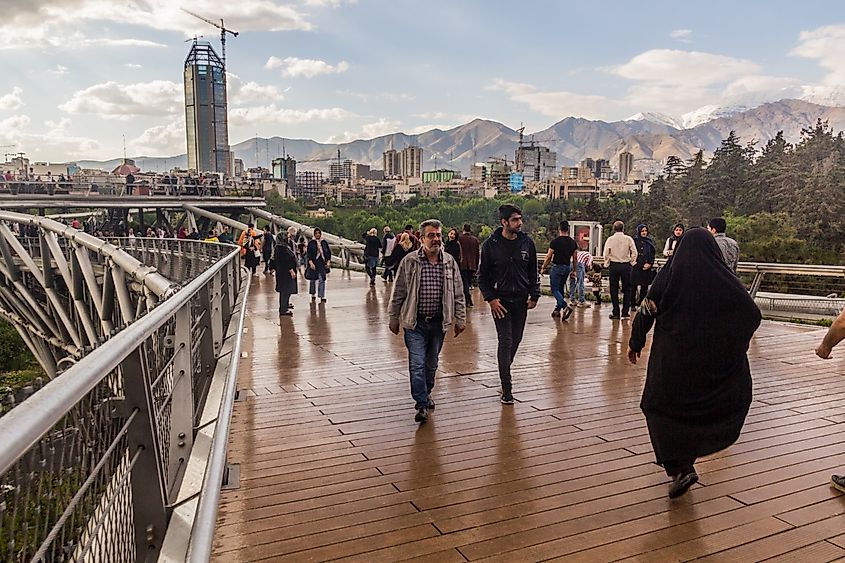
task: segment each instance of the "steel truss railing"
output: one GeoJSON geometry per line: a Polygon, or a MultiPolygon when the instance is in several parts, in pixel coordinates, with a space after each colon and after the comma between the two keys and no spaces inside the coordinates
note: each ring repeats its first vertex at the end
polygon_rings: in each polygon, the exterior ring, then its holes
{"type": "MultiPolygon", "coordinates": [[[[128,242],[125,252],[153,258],[157,266],[180,260],[179,253],[206,253],[205,270],[198,271],[179,288],[168,288],[167,296],[151,310],[111,336],[107,345],[95,348],[0,420],[3,447],[0,451],[0,561],[147,561],[157,559],[173,522],[190,530],[193,521],[184,515],[186,506],[196,505],[201,491],[220,488],[220,470],[207,465],[213,453],[222,447],[225,461],[225,436],[217,436],[213,431],[221,421],[224,433],[232,409],[229,395],[239,356],[236,350],[242,333],[248,284],[241,268],[238,250],[231,246],[191,241],[159,241],[136,239],[128,242]],[[216,481],[204,485],[206,474],[216,481]]],[[[170,549],[178,552],[180,541],[173,541],[170,549]]]]}
{"type": "Polygon", "coordinates": [[[63,363],[78,361],[85,353],[106,341],[117,331],[131,323],[173,292],[177,286],[152,267],[141,262],[125,249],[48,218],[0,210],[0,316],[12,322],[47,374],[52,377],[61,370],[63,363]],[[37,237],[18,237],[10,227],[11,223],[37,227],[37,237]]]}

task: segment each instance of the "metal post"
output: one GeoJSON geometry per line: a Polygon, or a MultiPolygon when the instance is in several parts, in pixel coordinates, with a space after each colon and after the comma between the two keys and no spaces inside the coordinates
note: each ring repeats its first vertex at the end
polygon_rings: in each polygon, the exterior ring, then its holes
{"type": "Polygon", "coordinates": [[[750,291],[750,295],[752,299],[754,299],[761,286],[762,280],[764,276],[764,272],[757,272],[752,282],[750,291]]]}
{"type": "Polygon", "coordinates": [[[175,498],[185,470],[193,443],[193,411],[194,407],[192,381],[192,357],[191,306],[189,301],[175,314],[175,331],[173,343],[173,384],[171,401],[169,411],[170,424],[169,459],[166,484],[169,498],[175,498]]]}
{"type": "MultiPolygon", "coordinates": [[[[207,283],[197,294],[199,300],[200,310],[205,312],[196,328],[198,334],[202,334],[198,345],[199,355],[198,359],[200,363],[199,370],[194,366],[194,374],[198,380],[194,386],[198,393],[196,404],[202,404],[207,393],[216,360],[213,337],[211,315],[211,283],[207,283]]],[[[200,412],[196,412],[195,417],[199,416],[200,412]]]]}
{"type": "Polygon", "coordinates": [[[122,363],[120,368],[123,374],[125,389],[125,400],[128,408],[126,412],[139,411],[128,431],[127,436],[130,454],[142,450],[138,459],[132,470],[131,479],[136,556],[136,561],[156,561],[165,534],[168,518],[166,506],[163,469],[158,461],[160,457],[153,417],[154,404],[146,375],[146,359],[141,351],[145,345],[144,343],[130,353],[122,363]]]}

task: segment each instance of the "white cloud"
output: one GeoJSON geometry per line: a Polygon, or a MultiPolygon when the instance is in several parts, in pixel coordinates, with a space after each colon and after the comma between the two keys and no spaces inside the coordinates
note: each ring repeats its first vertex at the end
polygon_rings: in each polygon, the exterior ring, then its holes
{"type": "Polygon", "coordinates": [[[413,116],[423,119],[432,120],[441,120],[447,118],[448,114],[444,112],[423,112],[425,113],[413,114],[413,116]]]}
{"type": "Polygon", "coordinates": [[[496,79],[494,83],[484,88],[491,91],[501,91],[506,93],[511,100],[527,105],[530,109],[544,115],[559,119],[568,116],[575,115],[593,119],[600,119],[605,117],[613,102],[604,96],[579,94],[566,91],[552,91],[544,92],[532,85],[496,79]]]}
{"type": "MultiPolygon", "coordinates": [[[[77,30],[89,24],[130,24],[163,31],[177,31],[189,37],[199,34],[213,34],[215,29],[179,9],[186,3],[169,0],[126,0],[119,2],[112,0],[29,0],[25,2],[3,2],[3,17],[0,21],[0,49],[17,49],[34,47],[73,48],[108,45],[136,47],[153,47],[161,44],[149,40],[118,37],[104,38],[99,34],[91,37],[77,30]]],[[[241,0],[236,3],[222,3],[211,0],[195,0],[188,5],[192,11],[214,20],[223,18],[227,26],[239,31],[272,31],[309,30],[314,27],[295,7],[283,4],[276,0],[241,0]]]]}
{"type": "Polygon", "coordinates": [[[322,60],[310,59],[302,59],[295,57],[286,57],[284,60],[272,55],[265,64],[265,69],[272,69],[281,68],[283,76],[292,77],[297,77],[301,76],[309,78],[323,74],[342,73],[349,69],[349,64],[345,61],[341,61],[335,65],[331,65],[322,60]]]}
{"type": "Polygon", "coordinates": [[[112,81],[94,85],[74,93],[70,100],[59,106],[61,110],[71,114],[93,114],[106,118],[125,120],[138,115],[148,115],[177,114],[184,110],[183,85],[171,81],[155,80],[154,81],[131,84],[122,84],[112,81]]]}
{"type": "Polygon", "coordinates": [[[346,3],[349,4],[357,4],[357,0],[305,0],[304,4],[308,6],[319,7],[326,7],[337,8],[346,3]]]}
{"type": "Polygon", "coordinates": [[[392,133],[399,132],[402,125],[400,121],[389,120],[382,117],[375,122],[369,123],[362,126],[361,130],[356,132],[348,131],[338,135],[331,136],[326,142],[336,144],[351,142],[360,139],[370,139],[392,133]]]}
{"type": "Polygon", "coordinates": [[[59,76],[59,75],[63,75],[67,74],[69,69],[61,64],[57,64],[54,68],[48,70],[48,73],[59,76]]]}
{"type": "Polygon", "coordinates": [[[799,44],[789,52],[792,55],[816,60],[820,66],[826,69],[828,73],[823,80],[823,84],[830,87],[842,85],[845,81],[845,25],[841,24],[821,27],[814,30],[801,32],[799,36],[799,44]]]}
{"type": "Polygon", "coordinates": [[[27,153],[28,157],[34,160],[50,160],[59,162],[79,158],[97,158],[106,157],[105,148],[96,140],[68,133],[73,129],[70,120],[62,119],[57,122],[46,122],[47,130],[41,133],[35,133],[28,130],[32,120],[26,115],[16,115],[0,122],[0,144],[15,143],[17,149],[27,153]]]}
{"type": "Polygon", "coordinates": [[[22,97],[23,90],[20,87],[14,86],[11,93],[0,96],[0,110],[16,110],[22,107],[24,104],[22,97]]]}
{"type": "Polygon", "coordinates": [[[132,153],[150,156],[169,156],[183,153],[186,149],[186,132],[184,119],[177,119],[167,124],[156,126],[147,129],[139,136],[131,141],[132,153]]]}
{"type": "Polygon", "coordinates": [[[248,107],[229,109],[229,124],[233,126],[239,126],[259,124],[296,124],[319,120],[323,121],[342,120],[355,115],[341,108],[333,108],[298,110],[278,107],[274,104],[264,106],[248,107]]]}
{"type": "Polygon", "coordinates": [[[609,69],[612,73],[631,80],[655,82],[665,84],[688,87],[698,87],[724,83],[736,78],[758,72],[760,66],[748,60],[702,52],[664,49],[656,49],[647,51],[635,56],[626,63],[609,69]]]}
{"type": "Polygon", "coordinates": [[[269,85],[263,85],[253,81],[244,82],[239,76],[231,73],[227,73],[228,97],[230,105],[239,105],[253,103],[281,102],[284,98],[284,94],[277,86],[269,85]]]}
{"type": "Polygon", "coordinates": [[[690,43],[691,39],[690,38],[693,32],[689,29],[677,29],[670,32],[669,37],[683,43],[690,43]]]}
{"type": "Polygon", "coordinates": [[[134,63],[125,63],[124,66],[128,68],[137,69],[143,68],[143,65],[134,63]]]}

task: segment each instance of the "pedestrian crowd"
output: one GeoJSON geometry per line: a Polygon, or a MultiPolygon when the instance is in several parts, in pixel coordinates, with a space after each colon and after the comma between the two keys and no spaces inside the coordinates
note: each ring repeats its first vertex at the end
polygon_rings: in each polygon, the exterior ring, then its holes
{"type": "MultiPolygon", "coordinates": [[[[752,401],[751,373],[747,353],[751,338],[761,323],[761,313],[736,273],[740,253],[737,242],[727,236],[725,219],[713,218],[706,228],[674,226],[661,251],[666,263],[658,267],[658,248],[646,224],[638,224],[630,237],[621,221],[616,221],[599,260],[570,235],[570,223],[562,221],[540,264],[533,239],[523,231],[522,210],[508,203],[499,208],[499,226],[481,245],[470,225],[446,230],[438,219],[430,219],[394,235],[389,227],[369,229],[362,237],[365,270],[370,287],[376,284],[380,264],[384,281],[391,284],[388,314],[390,332],[404,334],[415,422],[426,423],[435,407],[433,394],[441,349],[449,331],[457,338],[467,327],[467,308],[473,306],[471,289],[475,283],[489,309],[497,336],[497,361],[502,405],[515,405],[514,380],[511,368],[524,335],[528,314],[539,302],[541,274],[548,274],[555,305],[551,316],[565,322],[577,308],[588,308],[588,288],[597,307],[603,300],[603,271],[607,270],[612,320],[628,319],[635,313],[628,343],[627,360],[636,365],[645,346],[648,333],[653,333],[641,403],[656,460],[670,478],[669,497],[678,498],[697,482],[696,460],[731,446],[738,438],[752,401]]],[[[318,228],[308,243],[296,239],[296,228],[276,236],[274,253],[266,250],[274,235],[252,236],[247,229],[241,239],[252,238],[257,249],[249,258],[249,243],[242,244],[248,266],[264,255],[268,272],[275,272],[281,316],[291,316],[290,295],[297,293],[297,277],[303,265],[311,297],[325,303],[325,281],[331,267],[331,249],[318,228]]],[[[822,358],[829,358],[833,347],[845,338],[845,312],[841,314],[815,352],[822,358]]],[[[833,486],[845,492],[845,476],[833,475],[833,486]]]]}

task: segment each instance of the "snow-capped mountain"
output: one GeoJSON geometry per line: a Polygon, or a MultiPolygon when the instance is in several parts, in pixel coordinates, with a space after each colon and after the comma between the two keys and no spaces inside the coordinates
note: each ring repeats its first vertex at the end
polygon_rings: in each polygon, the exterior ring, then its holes
{"type": "Polygon", "coordinates": [[[624,121],[646,121],[675,128],[676,129],[683,129],[684,127],[683,121],[670,115],[657,112],[640,112],[625,119],[624,121]]]}
{"type": "Polygon", "coordinates": [[[693,111],[683,114],[680,119],[682,125],[681,129],[689,129],[716,119],[728,117],[753,109],[754,106],[750,107],[745,105],[705,105],[693,111]]]}

